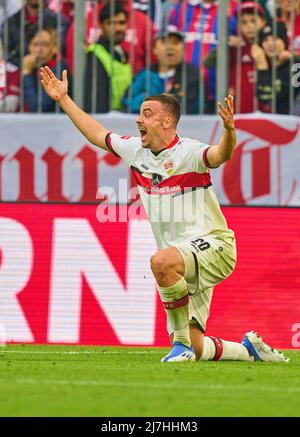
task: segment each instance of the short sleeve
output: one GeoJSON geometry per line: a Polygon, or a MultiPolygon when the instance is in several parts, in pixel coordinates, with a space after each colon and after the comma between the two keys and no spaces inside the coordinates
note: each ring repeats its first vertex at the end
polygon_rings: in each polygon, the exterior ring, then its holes
{"type": "Polygon", "coordinates": [[[126,136],[121,136],[114,133],[109,132],[106,136],[105,141],[107,146],[112,153],[123,160],[126,164],[130,166],[134,163],[137,150],[141,147],[140,142],[140,138],[136,137],[126,136]]]}
{"type": "Polygon", "coordinates": [[[201,158],[201,164],[202,162],[204,166],[209,169],[218,168],[218,166],[216,167],[212,166],[209,162],[207,156],[208,150],[213,146],[205,144],[203,146],[204,148],[202,152],[201,153],[202,157],[201,158]]]}
{"type": "Polygon", "coordinates": [[[203,143],[198,144],[193,146],[193,159],[195,163],[197,172],[207,172],[207,170],[213,168],[210,164],[207,157],[207,153],[211,145],[210,145],[203,143]]]}
{"type": "Polygon", "coordinates": [[[206,160],[206,154],[209,147],[209,145],[204,143],[200,143],[198,151],[196,151],[197,157],[196,155],[196,159],[198,170],[199,171],[207,171],[206,160]]]}

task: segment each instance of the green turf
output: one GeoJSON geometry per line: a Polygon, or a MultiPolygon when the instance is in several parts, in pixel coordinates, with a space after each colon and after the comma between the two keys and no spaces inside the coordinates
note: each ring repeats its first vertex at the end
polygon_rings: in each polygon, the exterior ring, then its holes
{"type": "Polygon", "coordinates": [[[174,363],[160,363],[160,358],[165,354],[163,349],[54,346],[11,345],[0,349],[0,416],[100,416],[104,417],[117,416],[178,416],[300,416],[300,352],[291,351],[286,354],[290,357],[290,364],[220,362],[174,363]]]}

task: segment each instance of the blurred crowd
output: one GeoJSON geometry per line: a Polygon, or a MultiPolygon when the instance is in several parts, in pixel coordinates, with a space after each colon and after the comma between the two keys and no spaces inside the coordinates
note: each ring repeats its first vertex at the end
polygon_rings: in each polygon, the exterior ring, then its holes
{"type": "MultiPolygon", "coordinates": [[[[113,110],[137,113],[144,98],[149,95],[165,92],[172,93],[180,100],[185,113],[190,114],[215,114],[218,37],[218,26],[227,24],[218,22],[218,1],[209,0],[103,0],[99,1],[86,1],[86,46],[82,49],[84,54],[83,107],[88,112],[104,113],[113,110]]],[[[230,0],[227,16],[228,34],[228,91],[236,97],[237,112],[248,113],[255,111],[271,113],[300,115],[300,94],[295,82],[291,82],[293,65],[300,63],[300,0],[260,0],[254,1],[230,0]]],[[[48,65],[59,78],[63,70],[67,68],[71,95],[76,74],[74,66],[75,0],[0,0],[0,112],[57,112],[57,105],[51,101],[39,85],[38,70],[41,65],[48,65]]]]}

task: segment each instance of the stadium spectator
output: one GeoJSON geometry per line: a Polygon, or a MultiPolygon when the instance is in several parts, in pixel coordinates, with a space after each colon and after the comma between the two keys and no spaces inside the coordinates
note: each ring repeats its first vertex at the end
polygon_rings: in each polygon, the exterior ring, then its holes
{"type": "Polygon", "coordinates": [[[147,66],[147,52],[149,55],[149,65],[155,61],[155,58],[152,51],[154,35],[155,35],[155,28],[151,19],[142,12],[134,7],[133,0],[119,0],[120,4],[127,10],[129,18],[128,21],[128,29],[124,41],[122,42],[122,46],[128,56],[129,61],[132,66],[135,74],[147,66]]]}
{"type": "Polygon", "coordinates": [[[119,44],[124,40],[126,32],[128,19],[128,13],[121,5],[117,4],[114,10],[115,14],[113,18],[111,15],[110,5],[106,4],[102,9],[99,16],[99,22],[101,29],[101,35],[97,43],[90,45],[87,50],[87,57],[85,79],[85,88],[84,107],[87,112],[107,112],[111,109],[117,110],[121,108],[121,100],[132,81],[132,68],[128,62],[126,53],[119,44]],[[95,99],[95,108],[92,100],[95,99]],[[114,47],[110,47],[113,41],[114,47]],[[109,53],[112,48],[113,53],[109,53]]]}
{"type": "Polygon", "coordinates": [[[237,25],[239,26],[242,40],[240,41],[236,40],[236,46],[232,45],[230,49],[230,75],[229,79],[230,83],[230,93],[235,96],[239,97],[239,108],[241,113],[249,113],[254,111],[254,72],[255,68],[251,50],[254,43],[261,28],[266,24],[264,12],[263,8],[257,3],[251,1],[240,4],[240,10],[241,22],[237,25]],[[240,71],[240,88],[238,91],[238,75],[240,71]],[[240,59],[241,65],[239,65],[239,52],[238,45],[240,45],[240,59]]]}
{"type": "MultiPolygon", "coordinates": [[[[250,1],[248,0],[229,0],[231,1],[230,14],[230,34],[232,35],[236,35],[237,33],[237,11],[239,3],[237,2],[246,3],[250,1]]],[[[256,4],[257,2],[262,8],[263,9],[266,22],[269,23],[271,20],[271,15],[270,9],[268,6],[268,0],[256,0],[256,4]]]]}
{"type": "MultiPolygon", "coordinates": [[[[43,6],[42,13],[42,27],[52,28],[57,29],[58,17],[59,15],[49,10],[47,6],[47,2],[43,2],[43,0],[27,0],[24,9],[25,28],[24,31],[26,35],[28,26],[39,22],[39,8],[43,6]]],[[[6,60],[16,65],[20,65],[20,43],[23,33],[23,29],[21,29],[22,10],[20,10],[7,19],[8,35],[7,47],[8,53],[5,54],[6,60]]],[[[61,48],[63,52],[65,48],[65,42],[66,32],[69,25],[69,20],[65,17],[61,15],[61,25],[60,29],[61,35],[61,48]]],[[[3,40],[4,32],[4,22],[1,27],[0,36],[3,40]]],[[[28,47],[25,48],[25,53],[28,53],[28,47]]]]}
{"type": "MultiPolygon", "coordinates": [[[[44,65],[48,65],[53,72],[60,75],[66,67],[66,63],[61,59],[59,57],[57,42],[57,35],[55,30],[51,28],[44,28],[40,29],[36,23],[28,29],[27,37],[27,41],[29,52],[23,59],[23,77],[24,99],[25,111],[34,112],[38,112],[38,69],[44,65]]],[[[55,112],[55,105],[45,92],[41,90],[41,112],[55,112]]]]}
{"type": "Polygon", "coordinates": [[[197,67],[201,66],[201,61],[211,49],[216,47],[217,41],[217,14],[218,8],[214,0],[197,1],[187,0],[187,2],[180,2],[171,10],[169,20],[169,27],[186,33],[186,61],[191,63],[197,67]]]}
{"type": "MultiPolygon", "coordinates": [[[[204,81],[205,89],[205,113],[215,113],[216,87],[216,70],[215,66],[204,63],[209,54],[216,49],[218,38],[218,4],[213,0],[188,0],[185,2],[178,2],[170,12],[169,21],[169,25],[174,30],[176,29],[185,33],[186,38],[185,61],[192,64],[198,68],[201,68],[201,73],[204,81]]],[[[236,4],[236,0],[230,0],[230,11],[232,11],[236,4]]],[[[235,28],[230,29],[230,33],[234,32],[235,28]]]]}
{"type": "Polygon", "coordinates": [[[176,31],[168,33],[160,30],[155,37],[154,53],[157,59],[157,63],[153,64],[150,71],[146,69],[137,74],[134,80],[130,91],[123,100],[124,106],[131,112],[138,113],[141,105],[147,95],[151,95],[160,94],[166,92],[177,97],[188,114],[198,113],[199,109],[199,72],[197,68],[192,65],[187,63],[183,64],[184,54],[184,38],[182,33],[176,31]],[[183,69],[185,69],[186,82],[184,84],[182,79],[183,73],[183,69]],[[149,78],[149,90],[148,87],[148,76],[149,78]]]}
{"type": "MultiPolygon", "coordinates": [[[[146,14],[136,9],[133,0],[119,0],[116,5],[120,5],[128,12],[128,20],[125,38],[120,44],[126,53],[130,63],[133,66],[134,74],[145,68],[147,61],[147,52],[150,52],[150,65],[155,59],[151,50],[155,29],[153,23],[146,14]]],[[[97,41],[101,34],[101,30],[99,25],[98,16],[103,6],[103,2],[99,1],[95,7],[91,8],[89,4],[86,5],[86,41],[87,45],[91,44],[97,41]]],[[[74,32],[75,26],[72,22],[68,31],[67,36],[66,59],[69,69],[73,72],[74,66],[74,32]]],[[[104,5],[107,1],[108,0],[104,0],[104,5]]]]}
{"type": "Polygon", "coordinates": [[[18,67],[14,65],[1,60],[0,63],[0,112],[17,112],[19,105],[20,86],[19,71],[18,67]]]}
{"type": "Polygon", "coordinates": [[[277,26],[277,39],[273,38],[273,29],[271,25],[267,25],[261,29],[258,40],[259,45],[254,44],[252,47],[252,55],[256,63],[257,69],[257,81],[256,86],[259,103],[259,109],[263,112],[272,112],[272,91],[275,90],[276,100],[276,113],[283,114],[289,114],[290,78],[290,61],[292,57],[292,53],[288,49],[288,38],[286,29],[284,23],[278,21],[277,26]],[[274,58],[276,66],[275,87],[272,82],[272,59],[274,58]]]}
{"type": "Polygon", "coordinates": [[[279,0],[278,5],[277,14],[278,20],[282,21],[285,25],[287,30],[289,41],[289,48],[295,55],[300,55],[300,0],[279,0]]]}
{"type": "Polygon", "coordinates": [[[201,69],[202,76],[204,81],[206,94],[205,99],[205,112],[210,113],[215,111],[216,87],[216,71],[215,67],[209,68],[203,65],[203,62],[211,50],[215,49],[217,44],[217,25],[218,7],[214,0],[197,1],[189,0],[186,2],[179,2],[171,11],[168,24],[174,28],[184,32],[186,37],[185,61],[192,64],[196,67],[201,69]]]}

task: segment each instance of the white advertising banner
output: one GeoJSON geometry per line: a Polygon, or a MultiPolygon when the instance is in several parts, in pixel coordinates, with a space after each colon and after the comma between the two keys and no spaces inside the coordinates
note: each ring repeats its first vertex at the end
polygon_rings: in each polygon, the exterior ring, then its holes
{"type": "MultiPolygon", "coordinates": [[[[65,115],[57,114],[38,115],[34,114],[0,114],[0,201],[75,202],[95,202],[109,195],[111,200],[126,203],[126,187],[130,188],[134,183],[127,166],[116,157],[89,144],[65,115]],[[118,193],[119,197],[114,198],[114,192],[118,193]]],[[[212,171],[213,184],[221,204],[295,206],[300,205],[300,142],[299,125],[300,121],[299,117],[259,114],[250,114],[236,117],[236,125],[238,138],[236,151],[232,159],[221,167],[212,171]]],[[[220,118],[213,116],[183,116],[178,127],[178,136],[195,138],[210,144],[217,144],[222,134],[222,124],[220,118]]],[[[108,130],[124,135],[138,135],[134,116],[116,113],[95,116],[108,130]]]]}

